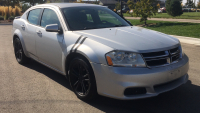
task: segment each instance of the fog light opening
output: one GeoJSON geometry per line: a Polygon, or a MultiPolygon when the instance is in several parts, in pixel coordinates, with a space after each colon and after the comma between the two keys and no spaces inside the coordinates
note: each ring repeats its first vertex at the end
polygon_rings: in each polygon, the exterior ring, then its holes
{"type": "Polygon", "coordinates": [[[136,95],[145,94],[147,93],[146,88],[142,87],[138,88],[129,88],[125,89],[124,94],[126,96],[132,96],[136,95]]]}

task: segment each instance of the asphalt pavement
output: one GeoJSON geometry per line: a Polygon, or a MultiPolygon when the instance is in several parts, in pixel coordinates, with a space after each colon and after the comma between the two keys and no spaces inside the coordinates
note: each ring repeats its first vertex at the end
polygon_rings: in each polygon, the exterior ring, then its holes
{"type": "Polygon", "coordinates": [[[73,92],[72,92],[68,82],[65,77],[50,69],[32,60],[28,65],[22,65],[18,64],[14,56],[13,48],[12,43],[11,25],[1,25],[0,28],[0,113],[35,113],[33,112],[42,113],[73,113],[82,112],[87,113],[110,112],[145,113],[200,113],[200,59],[200,45],[182,44],[185,53],[189,56],[190,60],[189,81],[185,84],[181,86],[176,89],[159,95],[159,96],[151,98],[137,100],[125,101],[112,99],[105,97],[100,96],[95,100],[89,102],[85,102],[78,99],[73,92]]]}

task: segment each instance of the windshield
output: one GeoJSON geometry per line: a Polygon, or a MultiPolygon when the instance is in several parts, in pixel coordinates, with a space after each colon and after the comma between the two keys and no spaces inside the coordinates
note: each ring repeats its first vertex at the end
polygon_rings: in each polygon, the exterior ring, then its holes
{"type": "Polygon", "coordinates": [[[71,7],[67,8],[63,8],[62,11],[69,26],[71,30],[79,30],[96,29],[102,28],[117,27],[126,26],[130,26],[127,22],[118,15],[112,11],[107,8],[101,7],[71,7]]]}

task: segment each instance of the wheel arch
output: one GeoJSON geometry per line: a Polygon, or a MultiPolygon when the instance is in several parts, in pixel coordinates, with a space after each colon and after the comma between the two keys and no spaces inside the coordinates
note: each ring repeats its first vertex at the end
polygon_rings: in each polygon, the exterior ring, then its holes
{"type": "Polygon", "coordinates": [[[107,62],[105,58],[105,53],[109,52],[109,51],[113,50],[113,49],[109,47],[95,41],[88,38],[88,39],[85,40],[84,43],[77,44],[76,46],[76,43],[73,49],[73,44],[68,46],[64,52],[63,57],[64,55],[63,64],[64,62],[63,67],[63,69],[65,74],[68,75],[68,73],[66,69],[67,69],[69,64],[66,63],[69,63],[71,59],[75,57],[77,54],[77,56],[81,56],[85,58],[85,60],[87,60],[90,64],[91,68],[92,66],[93,71],[95,70],[91,63],[104,64],[105,64],[106,66],[107,62]],[[98,48],[101,47],[101,49],[98,48]]]}
{"type": "Polygon", "coordinates": [[[65,69],[66,76],[68,79],[68,72],[69,66],[72,60],[75,58],[79,57],[83,59],[88,62],[88,63],[93,70],[91,63],[90,65],[90,61],[88,57],[89,56],[87,56],[83,53],[79,51],[80,52],[72,52],[68,54],[65,60],[65,67],[64,65],[65,69]]]}
{"type": "Polygon", "coordinates": [[[29,57],[28,53],[27,52],[23,38],[22,33],[21,35],[20,29],[19,31],[18,29],[14,31],[13,36],[13,47],[14,45],[14,40],[15,38],[19,38],[22,45],[23,50],[25,55],[28,57],[29,57]]]}

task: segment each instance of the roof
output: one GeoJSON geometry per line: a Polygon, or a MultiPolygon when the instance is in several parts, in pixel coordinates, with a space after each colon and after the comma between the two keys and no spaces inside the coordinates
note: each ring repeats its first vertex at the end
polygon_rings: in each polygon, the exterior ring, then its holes
{"type": "Polygon", "coordinates": [[[102,2],[104,4],[116,4],[118,2],[114,0],[100,0],[100,2],[102,2]]]}
{"type": "MultiPolygon", "coordinates": [[[[48,4],[41,4],[40,7],[41,5],[48,6],[49,5],[57,6],[61,8],[66,8],[66,7],[81,7],[81,6],[99,6],[102,7],[102,6],[99,5],[96,5],[96,4],[86,4],[86,3],[48,3],[48,4]]],[[[39,5],[38,5],[39,6],[39,5]]]]}

